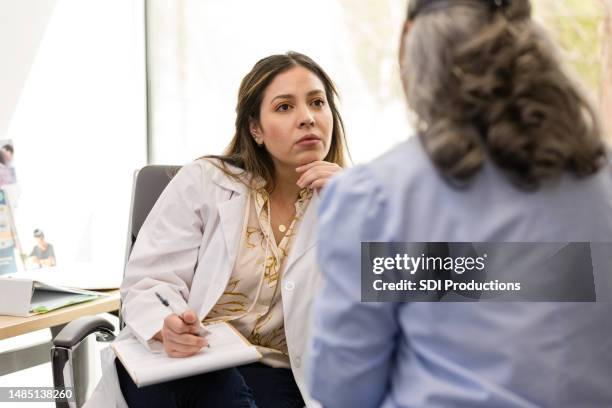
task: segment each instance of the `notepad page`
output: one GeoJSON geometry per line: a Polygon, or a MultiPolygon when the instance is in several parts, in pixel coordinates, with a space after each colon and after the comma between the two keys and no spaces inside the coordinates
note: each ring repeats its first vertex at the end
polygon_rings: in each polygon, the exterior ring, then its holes
{"type": "Polygon", "coordinates": [[[134,381],[139,387],[221,369],[249,363],[259,360],[261,356],[254,346],[247,342],[225,322],[206,326],[210,333],[206,338],[210,345],[194,355],[186,358],[171,358],[165,352],[159,353],[153,353],[146,349],[137,339],[132,337],[113,343],[112,348],[134,381]]]}

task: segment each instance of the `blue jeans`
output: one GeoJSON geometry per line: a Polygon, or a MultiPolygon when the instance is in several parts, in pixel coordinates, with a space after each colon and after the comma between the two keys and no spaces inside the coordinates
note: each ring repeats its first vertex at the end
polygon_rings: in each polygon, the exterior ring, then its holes
{"type": "Polygon", "coordinates": [[[153,408],[157,407],[172,408],[202,407],[213,408],[217,407],[230,408],[301,408],[305,405],[290,369],[274,368],[258,363],[226,369],[139,388],[134,383],[119,360],[115,359],[115,364],[122,393],[130,408],[153,408]]]}

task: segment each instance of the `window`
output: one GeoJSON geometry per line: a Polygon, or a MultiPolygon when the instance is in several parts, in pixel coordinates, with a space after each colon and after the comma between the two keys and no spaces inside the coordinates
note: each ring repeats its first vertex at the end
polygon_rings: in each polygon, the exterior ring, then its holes
{"type": "Polygon", "coordinates": [[[242,78],[258,60],[271,54],[294,50],[310,56],[322,66],[335,82],[341,94],[341,112],[346,125],[350,151],[355,162],[371,159],[407,137],[410,132],[396,66],[396,58],[401,22],[405,13],[405,1],[356,2],[352,1],[315,0],[308,3],[291,3],[269,0],[253,2],[236,0],[220,1],[185,0],[174,2],[149,0],[149,29],[151,89],[151,128],[153,144],[153,161],[160,163],[181,163],[205,154],[222,152],[233,135],[237,91],[242,78]]]}
{"type": "MultiPolygon", "coordinates": [[[[354,162],[371,160],[412,134],[400,84],[397,63],[397,53],[400,31],[406,10],[407,0],[352,1],[348,0],[315,0],[307,4],[265,0],[255,2],[235,0],[184,0],[173,2],[161,0],[148,0],[151,126],[153,161],[160,163],[182,163],[204,154],[220,153],[233,136],[234,112],[239,82],[257,60],[270,54],[295,50],[311,56],[331,75],[341,94],[341,112],[345,121],[349,146],[354,162]]],[[[579,75],[596,101],[600,100],[601,74],[601,30],[603,17],[601,2],[538,0],[533,2],[536,16],[567,51],[570,64],[579,75]]]]}
{"type": "Polygon", "coordinates": [[[2,78],[10,84],[10,93],[3,98],[3,112],[11,112],[5,119],[3,139],[12,139],[15,150],[15,163],[18,186],[10,189],[13,203],[17,206],[14,213],[23,253],[29,254],[34,244],[33,229],[40,228],[55,249],[58,266],[84,262],[95,264],[102,273],[122,277],[129,205],[133,170],[146,162],[146,116],[144,46],[144,9],[142,1],[106,0],[62,0],[58,1],[30,2],[14,1],[2,4],[3,23],[0,30],[4,47],[15,47],[14,57],[2,63],[2,78]]]}

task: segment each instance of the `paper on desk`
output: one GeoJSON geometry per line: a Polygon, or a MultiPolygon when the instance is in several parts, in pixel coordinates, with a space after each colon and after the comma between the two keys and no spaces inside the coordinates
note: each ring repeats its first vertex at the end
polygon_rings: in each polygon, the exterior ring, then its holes
{"type": "Polygon", "coordinates": [[[76,263],[59,266],[19,272],[9,275],[16,278],[22,278],[35,280],[58,286],[72,288],[96,290],[115,289],[119,287],[122,280],[123,270],[118,268],[104,267],[91,263],[76,263]]]}
{"type": "Polygon", "coordinates": [[[72,305],[96,299],[101,295],[94,294],[80,294],[43,290],[35,290],[32,296],[31,303],[31,312],[36,314],[45,313],[61,308],[72,305]]]}
{"type": "Polygon", "coordinates": [[[33,279],[1,276],[0,279],[0,314],[19,316],[27,316],[31,314],[45,313],[63,307],[92,300],[102,296],[108,296],[105,294],[77,289],[66,288],[33,280],[33,279]]]}

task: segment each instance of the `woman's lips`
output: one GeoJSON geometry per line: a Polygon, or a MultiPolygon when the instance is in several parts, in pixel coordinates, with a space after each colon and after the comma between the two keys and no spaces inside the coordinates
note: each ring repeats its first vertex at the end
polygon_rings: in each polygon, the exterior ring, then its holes
{"type": "Polygon", "coordinates": [[[315,145],[321,141],[319,137],[313,136],[306,136],[302,138],[301,138],[296,144],[303,147],[306,147],[315,145]]]}

